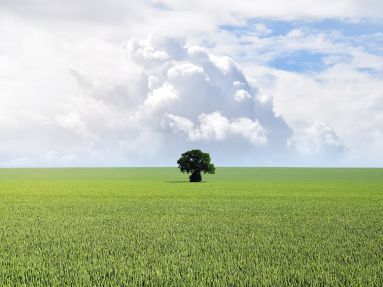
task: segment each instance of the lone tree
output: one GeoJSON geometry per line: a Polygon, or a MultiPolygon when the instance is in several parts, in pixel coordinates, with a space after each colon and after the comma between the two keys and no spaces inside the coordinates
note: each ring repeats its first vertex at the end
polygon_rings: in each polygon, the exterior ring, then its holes
{"type": "Polygon", "coordinates": [[[186,152],[182,154],[180,159],[177,162],[179,168],[181,172],[190,174],[189,178],[190,182],[201,182],[202,179],[201,172],[205,173],[214,174],[215,170],[214,164],[211,163],[211,159],[209,154],[205,153],[198,149],[194,149],[196,150],[191,150],[186,152]]]}

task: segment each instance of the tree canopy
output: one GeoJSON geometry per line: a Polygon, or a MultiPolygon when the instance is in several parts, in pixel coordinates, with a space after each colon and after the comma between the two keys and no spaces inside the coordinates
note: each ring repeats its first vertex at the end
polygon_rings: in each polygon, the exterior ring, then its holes
{"type": "Polygon", "coordinates": [[[211,163],[211,159],[209,153],[205,153],[198,149],[194,149],[186,152],[182,154],[180,159],[177,162],[179,168],[181,172],[190,174],[189,178],[190,182],[200,182],[202,179],[201,172],[205,173],[214,174],[215,172],[215,166],[211,163]]]}

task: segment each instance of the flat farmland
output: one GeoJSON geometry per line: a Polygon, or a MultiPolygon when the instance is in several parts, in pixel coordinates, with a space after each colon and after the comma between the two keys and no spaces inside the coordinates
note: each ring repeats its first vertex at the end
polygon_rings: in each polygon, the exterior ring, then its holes
{"type": "Polygon", "coordinates": [[[205,175],[203,183],[187,183],[187,177],[174,168],[85,168],[81,169],[0,169],[0,286],[383,286],[383,169],[253,168],[217,168],[217,175],[205,175]]]}

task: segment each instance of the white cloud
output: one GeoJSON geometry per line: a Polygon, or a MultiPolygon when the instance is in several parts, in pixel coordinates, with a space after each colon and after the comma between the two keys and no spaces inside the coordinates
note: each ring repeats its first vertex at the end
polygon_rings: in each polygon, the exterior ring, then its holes
{"type": "Polygon", "coordinates": [[[251,99],[251,95],[245,90],[242,89],[238,90],[237,90],[234,95],[235,100],[240,102],[245,100],[247,99],[251,99]]]}
{"type": "Polygon", "coordinates": [[[181,81],[184,79],[189,80],[194,77],[200,77],[205,81],[209,81],[209,76],[207,75],[202,67],[195,65],[191,63],[181,63],[173,66],[167,71],[167,76],[170,80],[175,81],[181,81]]]}
{"type": "Polygon", "coordinates": [[[253,120],[243,117],[230,120],[224,116],[219,112],[214,112],[209,114],[201,114],[198,118],[199,125],[195,125],[193,122],[186,118],[170,114],[166,115],[170,119],[169,125],[176,130],[184,132],[191,141],[210,141],[214,140],[223,141],[231,137],[240,136],[254,145],[265,145],[267,142],[266,132],[258,120],[253,120]]]}
{"type": "Polygon", "coordinates": [[[222,5],[222,1],[216,0],[207,2],[202,0],[180,1],[173,0],[151,1],[131,1],[127,3],[121,0],[101,1],[94,3],[90,0],[68,0],[66,6],[60,0],[21,0],[16,3],[10,0],[4,0],[0,3],[5,10],[24,15],[43,16],[52,15],[50,16],[71,18],[76,17],[99,21],[123,21],[125,16],[143,15],[149,7],[154,11],[158,10],[163,12],[176,11],[186,11],[206,13],[221,20],[226,19],[228,13],[234,13],[242,15],[253,15],[256,17],[284,17],[288,18],[297,17],[321,17],[380,16],[378,12],[382,10],[382,5],[380,1],[376,0],[362,1],[363,0],[339,1],[335,3],[329,0],[310,1],[294,0],[287,2],[280,0],[259,0],[255,2],[251,2],[244,0],[239,0],[229,5],[222,5]]]}
{"type": "Polygon", "coordinates": [[[238,81],[234,81],[233,83],[233,87],[236,88],[241,88],[246,86],[246,83],[238,81]]]}
{"type": "Polygon", "coordinates": [[[154,48],[150,37],[147,38],[143,40],[139,40],[133,39],[128,43],[127,49],[130,56],[135,59],[138,60],[146,62],[149,61],[156,61],[160,62],[169,59],[169,55],[164,51],[162,50],[158,50],[154,48]]]}
{"type": "Polygon", "coordinates": [[[261,24],[259,23],[255,25],[254,26],[254,31],[255,31],[257,35],[266,35],[271,33],[272,31],[272,30],[268,28],[265,24],[261,24]]]}
{"type": "Polygon", "coordinates": [[[340,1],[334,2],[329,0],[311,1],[293,0],[288,2],[280,0],[261,0],[250,2],[246,0],[240,0],[236,1],[230,5],[222,5],[222,2],[218,0],[206,2],[201,0],[187,1],[165,0],[161,2],[174,9],[185,9],[193,11],[206,11],[210,14],[220,19],[227,19],[229,12],[243,16],[251,15],[254,17],[266,17],[275,18],[279,17],[288,19],[310,17],[352,17],[356,16],[361,17],[367,16],[374,17],[380,17],[383,6],[380,1],[376,0],[366,1],[357,0],[347,1],[340,1]]]}
{"type": "Polygon", "coordinates": [[[275,35],[272,27],[259,21],[253,25],[251,19],[281,19],[310,21],[333,18],[361,21],[365,18],[381,23],[383,12],[383,2],[375,0],[367,1],[297,1],[266,0],[254,1],[238,0],[227,6],[216,0],[207,2],[202,0],[182,1],[109,1],[71,0],[64,2],[56,0],[29,0],[11,1],[0,1],[0,141],[0,166],[35,165],[129,165],[174,163],[174,155],[195,144],[211,150],[225,163],[234,150],[237,162],[277,164],[284,163],[286,158],[299,165],[293,152],[286,150],[287,138],[293,148],[310,155],[315,164],[315,154],[329,150],[342,152],[348,165],[362,164],[381,165],[380,147],[383,143],[382,117],[383,103],[381,74],[383,69],[383,59],[371,38],[346,37],[335,31],[328,33],[313,30],[293,23],[291,31],[275,35]],[[297,51],[306,51],[323,54],[324,70],[301,73],[268,68],[270,61],[297,51]],[[223,24],[245,27],[244,33],[239,36],[221,29],[223,24]]]}
{"type": "Polygon", "coordinates": [[[179,100],[179,97],[178,92],[173,86],[168,83],[164,83],[161,87],[155,89],[150,93],[149,94],[144,103],[144,105],[148,106],[153,109],[159,108],[163,107],[172,102],[175,101],[179,100]]]}
{"type": "MultiPolygon", "coordinates": [[[[218,154],[229,147],[240,138],[249,144],[242,151],[260,145],[267,146],[266,133],[267,127],[283,121],[275,118],[269,107],[262,107],[254,100],[239,102],[232,97],[238,89],[231,83],[239,81],[242,87],[257,94],[257,87],[249,84],[237,63],[226,56],[211,55],[206,49],[196,45],[190,45],[180,39],[156,37],[126,39],[118,44],[95,38],[91,33],[87,38],[79,39],[74,34],[72,41],[62,42],[47,30],[38,28],[27,36],[40,39],[38,41],[21,38],[16,39],[15,47],[28,46],[28,50],[18,50],[0,43],[1,57],[9,62],[9,66],[0,67],[1,114],[0,123],[2,129],[0,153],[0,161],[6,166],[27,163],[18,159],[28,159],[30,165],[46,166],[57,165],[130,165],[170,163],[190,144],[191,139],[187,133],[181,137],[173,131],[165,121],[167,113],[193,121],[202,114],[209,115],[218,110],[227,121],[227,125],[221,126],[207,116],[198,128],[201,136],[194,136],[193,140],[201,139],[201,148],[216,141],[220,142],[220,147],[215,150],[218,154]],[[172,149],[169,143],[178,141],[178,146],[172,149]],[[209,136],[208,142],[202,139],[209,136]]],[[[13,33],[4,34],[2,43],[13,43],[12,36],[27,29],[26,24],[14,18],[9,18],[6,24],[0,26],[4,31],[13,30],[13,33]]]]}
{"type": "MultiPolygon", "coordinates": [[[[381,115],[383,111],[382,101],[383,97],[382,91],[383,87],[381,79],[371,74],[355,69],[352,62],[348,64],[339,64],[330,69],[315,73],[305,74],[275,70],[267,72],[272,74],[274,78],[261,84],[266,92],[273,95],[274,109],[277,114],[282,114],[288,125],[294,129],[298,134],[294,141],[301,142],[299,150],[310,150],[312,146],[317,146],[315,136],[312,141],[297,139],[302,137],[303,132],[310,136],[310,129],[305,132],[300,129],[314,122],[322,122],[327,123],[337,131],[336,135],[347,148],[343,151],[346,165],[379,165],[383,159],[378,151],[377,146],[383,132],[383,127],[381,115]]],[[[317,147],[311,150],[317,151],[317,147]]]]}
{"type": "Polygon", "coordinates": [[[321,152],[342,152],[345,148],[342,142],[337,135],[333,129],[327,124],[318,121],[307,127],[300,128],[296,130],[294,135],[288,141],[288,145],[295,148],[300,152],[308,155],[317,154],[321,152]]]}
{"type": "Polygon", "coordinates": [[[187,52],[191,58],[192,57],[194,60],[205,61],[209,60],[209,56],[207,50],[197,45],[192,45],[187,47],[187,52]]]}
{"type": "Polygon", "coordinates": [[[259,122],[260,121],[256,120],[253,121],[248,118],[246,118],[240,117],[242,118],[235,119],[231,124],[231,125],[230,129],[233,134],[238,134],[242,136],[253,144],[256,145],[266,145],[268,141],[267,138],[267,133],[266,131],[259,122]]]}

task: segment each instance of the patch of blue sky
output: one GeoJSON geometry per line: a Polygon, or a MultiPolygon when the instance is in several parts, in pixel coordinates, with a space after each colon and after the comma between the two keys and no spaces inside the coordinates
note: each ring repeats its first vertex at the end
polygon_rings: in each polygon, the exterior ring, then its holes
{"type": "Polygon", "coordinates": [[[341,41],[346,42],[355,47],[362,47],[365,52],[381,56],[383,56],[383,30],[381,33],[377,33],[369,35],[363,35],[344,38],[341,41]]]}
{"type": "Polygon", "coordinates": [[[290,53],[282,55],[268,62],[268,66],[273,67],[277,69],[301,73],[308,72],[314,72],[321,71],[328,68],[325,59],[326,55],[321,53],[315,53],[301,50],[290,53]]]}
{"type": "Polygon", "coordinates": [[[219,27],[221,30],[229,32],[233,34],[238,37],[244,36],[254,32],[254,29],[257,24],[261,24],[266,26],[271,31],[266,35],[267,37],[274,36],[285,35],[295,27],[295,24],[292,22],[273,20],[250,19],[243,25],[222,25],[219,27]]]}
{"type": "Polygon", "coordinates": [[[245,36],[243,35],[248,35],[250,32],[250,27],[246,24],[245,26],[229,25],[220,25],[219,28],[222,31],[226,31],[238,37],[245,36]]]}
{"type": "Polygon", "coordinates": [[[366,19],[357,21],[353,21],[336,19],[326,19],[326,20],[306,22],[301,23],[312,29],[326,32],[329,31],[336,31],[340,32],[343,36],[355,36],[368,35],[375,34],[383,32],[383,21],[370,21],[366,19]]]}
{"type": "Polygon", "coordinates": [[[370,35],[374,34],[383,33],[383,21],[371,21],[367,19],[363,19],[356,21],[338,19],[334,18],[330,19],[312,21],[308,20],[293,21],[273,20],[253,18],[248,20],[244,25],[221,25],[219,29],[230,32],[238,36],[246,35],[252,32],[257,24],[262,24],[272,31],[266,36],[276,36],[285,35],[293,29],[300,28],[312,30],[319,32],[329,32],[336,31],[347,37],[352,36],[370,35]]]}
{"type": "Polygon", "coordinates": [[[376,78],[382,79],[383,77],[382,71],[380,70],[375,69],[371,68],[357,68],[357,71],[364,73],[365,73],[376,78]]]}
{"type": "Polygon", "coordinates": [[[267,36],[282,36],[287,34],[292,30],[297,27],[297,22],[293,21],[272,20],[266,20],[252,19],[248,21],[249,25],[256,26],[254,25],[260,24],[264,24],[267,28],[271,30],[270,34],[267,36]]]}
{"type": "Polygon", "coordinates": [[[334,19],[336,18],[315,21],[311,20],[290,21],[253,18],[249,20],[243,25],[236,26],[234,25],[226,25],[220,26],[220,29],[228,32],[240,38],[247,35],[254,33],[256,25],[264,25],[269,32],[264,34],[260,33],[257,37],[273,37],[284,36],[294,29],[303,29],[307,33],[313,34],[324,33],[328,35],[332,42],[345,43],[350,46],[362,48],[366,52],[381,56],[383,56],[383,21],[374,21],[366,19],[361,19],[353,21],[345,19],[334,19]]]}

